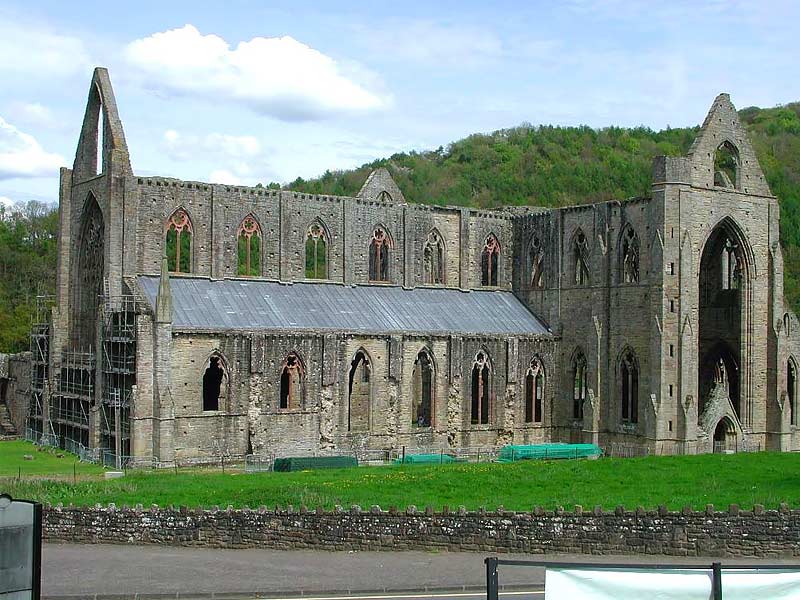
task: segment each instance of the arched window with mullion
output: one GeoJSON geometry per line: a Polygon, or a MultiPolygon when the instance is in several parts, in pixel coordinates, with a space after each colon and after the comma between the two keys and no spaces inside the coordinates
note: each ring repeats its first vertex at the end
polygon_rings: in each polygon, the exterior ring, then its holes
{"type": "Polygon", "coordinates": [[[187,212],[182,209],[177,209],[168,219],[165,226],[165,251],[169,271],[175,273],[191,273],[192,269],[193,231],[192,223],[187,212]]]}
{"type": "Polygon", "coordinates": [[[328,240],[324,229],[320,223],[314,223],[308,228],[306,238],[306,257],[305,274],[307,279],[328,279],[328,240]]]}
{"type": "Polygon", "coordinates": [[[261,276],[261,246],[262,236],[260,227],[254,216],[251,214],[244,218],[239,227],[237,235],[238,275],[248,277],[257,276],[261,276]]]}

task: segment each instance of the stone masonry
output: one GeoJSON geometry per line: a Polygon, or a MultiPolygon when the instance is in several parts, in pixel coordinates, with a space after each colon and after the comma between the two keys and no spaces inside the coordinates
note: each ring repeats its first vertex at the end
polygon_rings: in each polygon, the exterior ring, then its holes
{"type": "MultiPolygon", "coordinates": [[[[419,205],[403,195],[386,168],[373,172],[355,198],[137,176],[133,168],[107,70],[99,68],[94,73],[74,166],[61,172],[59,253],[55,305],[49,330],[46,380],[35,382],[44,406],[28,414],[31,428],[145,462],[167,463],[211,459],[218,454],[267,454],[479,446],[560,441],[633,444],[659,454],[755,449],[792,450],[800,448],[796,400],[800,326],[784,304],[778,200],[772,195],[728,95],[716,98],[688,156],[656,158],[650,197],[555,209],[521,208],[490,210],[419,205]],[[464,316],[451,328],[395,329],[388,312],[384,329],[360,327],[357,304],[330,317],[348,325],[306,328],[282,312],[278,326],[237,328],[221,294],[226,281],[252,287],[268,282],[306,286],[308,297],[344,288],[365,299],[370,288],[397,288],[408,301],[398,319],[427,314],[426,308],[410,301],[429,288],[462,295],[477,307],[481,298],[527,311],[531,327],[511,332],[482,328],[481,318],[464,316]],[[212,286],[196,299],[197,311],[218,311],[205,327],[183,321],[187,299],[174,291],[185,281],[212,286]],[[143,282],[158,277],[158,297],[148,296],[143,282]]],[[[276,286],[252,309],[270,316],[282,289],[276,286]]]]}

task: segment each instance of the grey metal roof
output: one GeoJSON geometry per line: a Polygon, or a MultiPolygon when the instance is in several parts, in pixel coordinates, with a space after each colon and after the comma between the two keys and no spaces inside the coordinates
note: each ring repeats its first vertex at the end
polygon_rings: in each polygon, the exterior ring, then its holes
{"type": "MultiPolygon", "coordinates": [[[[443,288],[419,288],[408,290],[400,287],[371,285],[352,286],[330,283],[302,283],[284,284],[273,281],[229,279],[215,281],[196,277],[170,277],[173,307],[173,328],[184,330],[299,330],[344,331],[356,333],[386,333],[390,332],[425,333],[547,335],[549,330],[510,291],[463,291],[443,288]]],[[[139,281],[146,297],[154,309],[160,277],[140,276],[139,281]]]]}
{"type": "MultiPolygon", "coordinates": [[[[353,286],[329,283],[297,283],[289,284],[260,280],[214,280],[192,277],[170,277],[170,285],[173,303],[173,328],[184,330],[332,330],[360,333],[414,332],[427,333],[542,335],[550,332],[510,291],[476,291],[464,292],[455,289],[435,288],[404,289],[400,287],[375,285],[353,286]]],[[[154,308],[160,277],[139,276],[139,282],[150,304],[154,308]]]]}

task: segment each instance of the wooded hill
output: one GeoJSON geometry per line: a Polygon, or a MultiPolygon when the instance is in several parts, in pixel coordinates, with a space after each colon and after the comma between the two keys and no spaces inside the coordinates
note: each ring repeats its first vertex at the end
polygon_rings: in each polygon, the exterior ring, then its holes
{"type": "MultiPolygon", "coordinates": [[[[652,157],[662,154],[681,155],[687,152],[699,128],[666,129],[658,132],[642,127],[631,129],[616,127],[605,128],[537,126],[526,124],[488,134],[476,134],[433,151],[402,153],[346,171],[327,172],[314,180],[295,179],[287,188],[312,193],[355,196],[370,171],[382,165],[389,169],[408,201],[430,204],[487,207],[528,204],[551,207],[644,196],[650,192],[652,157]]],[[[18,211],[0,210],[0,352],[19,351],[28,348],[28,332],[37,290],[52,294],[55,281],[55,239],[57,227],[57,210],[32,202],[18,211]]],[[[770,109],[748,108],[739,111],[773,193],[779,198],[781,206],[781,238],[785,262],[785,294],[794,310],[800,309],[800,102],[770,109]]]]}

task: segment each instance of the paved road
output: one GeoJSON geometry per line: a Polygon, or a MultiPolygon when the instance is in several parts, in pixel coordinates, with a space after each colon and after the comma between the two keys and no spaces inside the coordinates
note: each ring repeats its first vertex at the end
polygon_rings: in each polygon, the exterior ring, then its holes
{"type": "MultiPolygon", "coordinates": [[[[260,595],[312,595],[322,597],[334,592],[338,594],[420,590],[478,590],[485,585],[484,553],[276,551],[270,550],[228,550],[151,546],[45,544],[43,552],[43,595],[47,597],[110,595],[178,595],[182,598],[219,594],[247,596],[260,595]]],[[[499,576],[500,586],[540,590],[545,579],[542,568],[501,566],[499,576]]],[[[614,562],[684,563],[689,562],[711,563],[711,559],[672,559],[668,557],[562,556],[548,555],[547,560],[614,562]]],[[[506,558],[541,560],[544,556],[502,555],[506,558]]],[[[797,565],[798,560],[776,560],[766,562],[797,565]]],[[[509,600],[542,597],[535,595],[512,595],[509,600]]],[[[724,564],[754,562],[723,560],[724,564]]],[[[470,600],[479,596],[459,597],[470,600]]]]}

